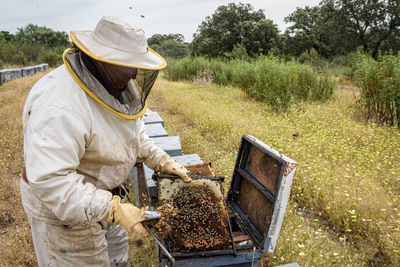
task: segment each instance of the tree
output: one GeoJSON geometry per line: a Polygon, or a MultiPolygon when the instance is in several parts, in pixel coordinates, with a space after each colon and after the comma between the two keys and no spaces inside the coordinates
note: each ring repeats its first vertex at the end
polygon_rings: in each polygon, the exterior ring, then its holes
{"type": "Polygon", "coordinates": [[[15,36],[11,34],[7,31],[0,31],[0,39],[3,38],[4,38],[5,41],[10,42],[8,41],[13,41],[14,37],[15,36]]]}
{"type": "Polygon", "coordinates": [[[32,24],[29,24],[22,28],[19,28],[15,36],[18,41],[21,41],[26,43],[35,44],[48,47],[63,46],[69,46],[70,44],[68,34],[64,32],[58,32],[46,27],[43,27],[32,24]]]}
{"type": "MultiPolygon", "coordinates": [[[[365,1],[357,0],[325,0],[320,4],[323,6],[333,14],[336,19],[336,32],[343,35],[346,33],[353,36],[357,43],[357,45],[362,47],[365,53],[370,53],[375,59],[379,51],[383,48],[388,47],[387,43],[391,40],[395,40],[399,33],[400,27],[400,2],[397,0],[369,0],[365,1]]],[[[396,50],[400,50],[399,46],[395,47],[391,46],[396,50]]],[[[345,44],[349,41],[343,43],[345,44]]]]}
{"type": "Polygon", "coordinates": [[[309,50],[312,48],[316,49],[320,54],[321,52],[318,46],[319,33],[317,29],[317,26],[320,14],[320,7],[311,7],[307,6],[304,8],[298,8],[292,13],[283,20],[287,23],[294,23],[289,27],[288,27],[285,33],[285,43],[284,52],[291,55],[298,56],[304,52],[309,50]]]}
{"type": "Polygon", "coordinates": [[[16,34],[14,35],[6,31],[0,32],[0,58],[4,63],[25,65],[24,64],[44,63],[43,59],[52,66],[62,63],[61,55],[64,49],[71,46],[69,39],[68,34],[64,32],[58,32],[46,27],[41,27],[33,24],[29,24],[22,28],[19,28],[16,34]]]}
{"type": "Polygon", "coordinates": [[[161,45],[162,42],[169,40],[174,40],[180,43],[184,43],[184,36],[181,34],[178,33],[174,34],[155,34],[150,37],[147,41],[149,46],[157,45],[161,45]]]}
{"type": "Polygon", "coordinates": [[[396,0],[336,0],[334,1],[325,1],[326,4],[330,4],[332,8],[343,15],[348,18],[347,23],[347,30],[357,34],[365,52],[370,52],[375,59],[382,44],[382,43],[390,37],[400,33],[400,1],[396,0]]]}
{"type": "Polygon", "coordinates": [[[189,52],[188,45],[184,43],[184,36],[181,34],[155,34],[147,40],[149,46],[163,56],[168,57],[181,57],[186,56],[189,52]]]}
{"type": "Polygon", "coordinates": [[[285,18],[285,22],[293,24],[285,31],[285,44],[284,49],[285,53],[295,56],[298,56],[305,52],[315,49],[319,54],[327,58],[331,58],[337,55],[346,54],[356,49],[358,45],[357,36],[352,33],[353,32],[346,31],[343,25],[346,25],[347,18],[332,8],[328,5],[321,5],[321,6],[298,8],[291,14],[285,18]]]}
{"type": "Polygon", "coordinates": [[[244,30],[241,35],[243,36],[242,41],[246,49],[251,55],[262,54],[266,54],[272,49],[278,46],[279,42],[279,32],[277,26],[270,20],[265,19],[261,19],[255,24],[251,22],[247,21],[242,25],[244,30]]]}
{"type": "Polygon", "coordinates": [[[358,46],[362,46],[364,52],[369,53],[375,58],[381,48],[400,50],[398,37],[400,28],[400,1],[396,0],[323,0],[317,7],[311,7],[299,8],[284,20],[294,24],[287,29],[285,36],[285,52],[297,55],[312,48],[316,49],[318,53],[326,57],[331,57],[340,54],[346,54],[356,50],[358,46]]]}
{"type": "Polygon", "coordinates": [[[192,44],[193,53],[197,55],[201,55],[209,57],[213,57],[224,56],[230,54],[236,44],[243,44],[250,55],[254,56],[260,53],[267,54],[270,49],[276,46],[279,41],[278,27],[270,20],[266,19],[262,10],[255,11],[253,7],[249,4],[241,4],[229,3],[228,5],[218,7],[214,14],[207,16],[205,20],[199,25],[194,37],[192,44]]]}

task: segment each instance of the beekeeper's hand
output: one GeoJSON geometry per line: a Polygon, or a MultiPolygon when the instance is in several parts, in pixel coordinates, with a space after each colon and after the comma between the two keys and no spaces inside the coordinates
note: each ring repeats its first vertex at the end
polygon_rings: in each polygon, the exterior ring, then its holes
{"type": "Polygon", "coordinates": [[[128,233],[134,233],[138,237],[144,237],[147,232],[141,224],[141,222],[145,220],[145,211],[149,208],[142,208],[140,209],[133,205],[129,203],[120,203],[122,199],[118,196],[113,196],[112,201],[112,205],[110,210],[105,220],[110,223],[122,225],[128,233]]]}
{"type": "Polygon", "coordinates": [[[162,174],[173,174],[177,175],[181,178],[182,178],[184,182],[191,182],[192,180],[187,174],[188,172],[186,168],[180,164],[178,163],[168,155],[165,155],[155,170],[156,172],[160,172],[162,174]]]}

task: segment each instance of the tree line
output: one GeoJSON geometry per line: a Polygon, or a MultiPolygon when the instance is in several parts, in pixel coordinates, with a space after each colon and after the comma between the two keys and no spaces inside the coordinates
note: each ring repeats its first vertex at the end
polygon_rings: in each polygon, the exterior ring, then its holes
{"type": "MultiPolygon", "coordinates": [[[[168,34],[155,34],[148,39],[149,46],[165,57],[203,56],[209,58],[256,58],[261,55],[266,55],[272,51],[277,55],[285,57],[322,57],[329,60],[360,50],[376,59],[380,51],[391,51],[395,53],[400,50],[400,1],[396,0],[322,0],[319,5],[312,7],[297,8],[294,12],[288,15],[284,20],[291,25],[281,34],[276,24],[271,20],[266,18],[263,10],[255,10],[251,4],[231,3],[219,7],[199,25],[191,43],[185,42],[183,35],[178,33],[168,34]]],[[[16,64],[23,65],[30,63],[46,62],[53,66],[61,63],[61,55],[63,49],[71,45],[68,34],[64,32],[55,31],[49,28],[30,24],[17,30],[16,34],[12,34],[6,31],[0,31],[0,63],[16,64]]]]}
{"type": "Polygon", "coordinates": [[[23,65],[41,63],[47,63],[51,66],[55,66],[62,63],[61,55],[64,49],[71,46],[68,35],[67,33],[53,30],[52,29],[31,24],[29,24],[24,27],[18,29],[16,33],[12,34],[7,31],[0,31],[0,65],[5,64],[23,65]]]}
{"type": "Polygon", "coordinates": [[[158,34],[149,39],[149,46],[155,45],[160,50],[162,55],[176,57],[188,55],[212,58],[219,57],[238,58],[266,55],[271,51],[278,55],[299,57],[304,53],[315,51],[320,56],[330,60],[338,56],[342,56],[359,50],[376,58],[380,50],[396,52],[400,50],[400,1],[396,0],[322,0],[318,6],[299,8],[285,18],[285,22],[291,24],[284,33],[280,33],[276,24],[271,20],[266,18],[263,10],[256,10],[250,4],[232,3],[218,7],[214,13],[206,18],[199,26],[191,43],[184,43],[183,36],[178,34],[162,35],[158,34]]]}

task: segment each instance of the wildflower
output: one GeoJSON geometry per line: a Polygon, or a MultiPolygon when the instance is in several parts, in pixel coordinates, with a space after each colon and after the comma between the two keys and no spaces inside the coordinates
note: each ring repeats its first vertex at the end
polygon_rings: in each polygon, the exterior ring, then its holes
{"type": "Polygon", "coordinates": [[[300,256],[305,256],[305,253],[304,252],[300,252],[299,255],[300,256]]]}

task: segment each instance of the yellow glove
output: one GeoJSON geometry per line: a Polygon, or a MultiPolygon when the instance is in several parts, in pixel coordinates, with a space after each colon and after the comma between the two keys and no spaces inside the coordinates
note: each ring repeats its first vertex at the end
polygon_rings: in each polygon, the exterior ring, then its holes
{"type": "Polygon", "coordinates": [[[182,178],[184,182],[191,182],[192,180],[187,174],[188,171],[185,167],[178,163],[167,154],[163,158],[155,170],[156,172],[160,172],[162,174],[173,174],[177,175],[181,178],[182,178]]]}
{"type": "Polygon", "coordinates": [[[129,203],[120,203],[121,200],[119,196],[113,196],[112,201],[112,205],[110,210],[105,220],[110,223],[118,224],[125,228],[128,233],[135,233],[139,237],[145,237],[147,232],[141,224],[141,222],[145,220],[145,212],[148,207],[140,209],[133,205],[129,203]]]}

